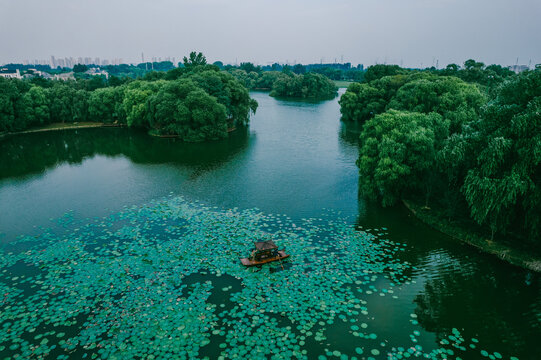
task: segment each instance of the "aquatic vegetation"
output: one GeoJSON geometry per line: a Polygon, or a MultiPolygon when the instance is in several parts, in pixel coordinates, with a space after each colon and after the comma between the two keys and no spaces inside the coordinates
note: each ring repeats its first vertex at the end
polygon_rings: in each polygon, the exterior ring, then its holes
{"type": "Polygon", "coordinates": [[[3,250],[0,259],[0,356],[14,358],[47,357],[60,359],[73,358],[131,359],[136,358],[274,358],[327,358],[354,359],[358,356],[397,359],[416,357],[436,359],[460,358],[465,351],[473,351],[489,358],[501,358],[500,354],[472,348],[477,339],[465,340],[457,328],[434,349],[426,350],[416,342],[422,334],[414,313],[409,318],[412,327],[411,344],[396,348],[372,329],[371,300],[375,296],[398,298],[394,289],[409,280],[406,272],[413,267],[396,256],[407,245],[384,239],[386,229],[356,230],[348,222],[328,218],[306,219],[296,223],[284,215],[269,215],[257,210],[224,210],[187,202],[180,197],[171,197],[140,207],[130,208],[106,218],[90,220],[81,225],[69,214],[54,221],[57,227],[43,231],[39,236],[22,236],[3,250]],[[246,268],[237,260],[248,252],[254,240],[272,238],[293,257],[282,265],[273,264],[257,268],[246,268]],[[349,348],[334,349],[329,337],[337,333],[352,339],[349,348]]]}

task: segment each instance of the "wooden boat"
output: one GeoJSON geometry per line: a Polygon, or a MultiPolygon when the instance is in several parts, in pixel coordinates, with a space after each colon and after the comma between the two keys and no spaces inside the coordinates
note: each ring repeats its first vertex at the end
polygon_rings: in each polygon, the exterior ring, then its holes
{"type": "Polygon", "coordinates": [[[287,258],[291,255],[285,253],[285,250],[278,250],[278,246],[271,240],[267,240],[269,241],[257,242],[254,243],[255,247],[252,251],[250,257],[240,259],[242,264],[249,267],[250,266],[262,265],[263,264],[275,261],[279,261],[287,258]]]}

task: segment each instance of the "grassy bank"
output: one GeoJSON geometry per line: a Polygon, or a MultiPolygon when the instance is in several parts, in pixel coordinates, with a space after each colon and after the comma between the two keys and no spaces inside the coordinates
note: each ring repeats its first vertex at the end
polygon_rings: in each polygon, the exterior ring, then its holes
{"type": "Polygon", "coordinates": [[[347,88],[353,81],[338,80],[334,80],[335,85],[339,88],[347,88]]]}
{"type": "Polygon", "coordinates": [[[36,127],[26,130],[15,132],[5,132],[0,134],[0,138],[10,135],[22,134],[42,132],[62,130],[90,128],[101,127],[118,127],[118,125],[109,124],[105,124],[100,122],[77,122],[73,123],[53,123],[38,127],[36,127]]]}
{"type": "Polygon", "coordinates": [[[532,253],[514,248],[508,245],[493,241],[488,239],[479,232],[451,222],[436,210],[426,208],[410,200],[403,200],[404,205],[420,220],[435,229],[453,238],[473,246],[487,253],[492,254],[509,263],[537,272],[541,272],[541,258],[532,253]]]}

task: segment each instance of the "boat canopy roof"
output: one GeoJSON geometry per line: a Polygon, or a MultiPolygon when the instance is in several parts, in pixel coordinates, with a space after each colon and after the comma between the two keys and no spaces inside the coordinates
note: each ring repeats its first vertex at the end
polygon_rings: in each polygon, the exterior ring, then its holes
{"type": "Polygon", "coordinates": [[[255,241],[255,246],[256,250],[260,251],[265,250],[269,250],[276,249],[279,247],[271,240],[266,240],[268,241],[256,242],[255,241]]]}

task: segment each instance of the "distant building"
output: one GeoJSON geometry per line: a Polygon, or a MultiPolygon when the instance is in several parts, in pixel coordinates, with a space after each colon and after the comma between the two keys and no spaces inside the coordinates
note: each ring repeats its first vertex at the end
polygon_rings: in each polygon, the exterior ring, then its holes
{"type": "Polygon", "coordinates": [[[53,77],[54,80],[61,80],[65,81],[70,80],[74,80],[75,78],[74,76],[74,72],[69,72],[67,73],[55,74],[53,77]]]}
{"type": "Polygon", "coordinates": [[[52,79],[52,77],[49,73],[32,68],[30,68],[24,73],[23,78],[28,79],[34,78],[37,77],[41,77],[47,79],[52,79]]]}
{"type": "Polygon", "coordinates": [[[6,68],[2,68],[1,70],[0,68],[0,76],[6,78],[14,78],[21,79],[22,77],[19,70],[20,69],[10,70],[6,68]]]}
{"type": "Polygon", "coordinates": [[[98,68],[91,68],[84,73],[86,74],[96,76],[98,75],[105,76],[106,79],[108,79],[109,75],[107,71],[103,70],[101,70],[98,68]]]}
{"type": "Polygon", "coordinates": [[[511,65],[513,66],[509,66],[509,69],[514,72],[518,74],[519,73],[530,69],[529,68],[527,65],[511,65]]]}

